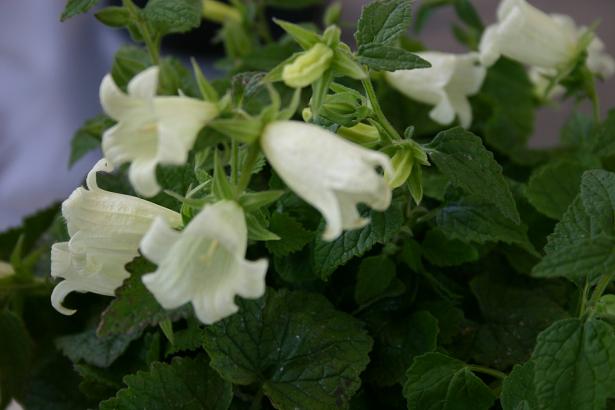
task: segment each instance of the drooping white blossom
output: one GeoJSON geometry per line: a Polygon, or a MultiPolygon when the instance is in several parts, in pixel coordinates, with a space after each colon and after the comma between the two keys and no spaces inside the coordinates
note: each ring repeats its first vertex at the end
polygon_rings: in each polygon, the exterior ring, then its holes
{"type": "Polygon", "coordinates": [[[51,252],[51,276],[65,279],[57,284],[51,296],[52,306],[61,313],[70,315],[76,312],[62,306],[64,298],[71,292],[89,292],[111,296],[129,275],[123,266],[137,256],[140,241],[156,217],[161,217],[173,226],[180,226],[181,218],[178,213],[145,200],[135,197],[106,191],[98,187],[95,176],[98,171],[109,171],[113,169],[104,158],[94,166],[87,176],[87,189],[79,186],[62,205],[62,214],[66,220],[70,241],[53,244],[51,252]]]}
{"type": "Polygon", "coordinates": [[[528,65],[549,69],[557,68],[571,61],[578,51],[578,42],[581,32],[570,18],[547,14],[533,6],[525,0],[503,0],[499,6],[497,14],[498,22],[486,28],[480,43],[481,62],[487,66],[494,64],[501,55],[505,56],[528,65]]]}
{"type": "Polygon", "coordinates": [[[176,308],[190,301],[200,322],[211,324],[236,312],[238,308],[234,301],[235,294],[245,298],[259,298],[265,293],[265,277],[268,264],[266,260],[250,261],[245,260],[247,245],[247,228],[243,211],[237,203],[230,201],[222,201],[211,205],[207,205],[188,225],[182,232],[174,231],[163,218],[156,220],[141,242],[141,252],[159,266],[155,272],[143,276],[142,281],[163,307],[167,309],[176,308]]]}
{"type": "Polygon", "coordinates": [[[370,220],[361,217],[356,207],[358,203],[363,203],[376,210],[384,210],[389,207],[391,200],[391,190],[376,167],[380,167],[387,173],[392,173],[390,159],[384,154],[361,147],[317,126],[296,121],[278,121],[268,124],[261,137],[261,146],[269,162],[283,181],[298,195],[321,212],[327,223],[323,236],[324,240],[332,240],[338,237],[344,229],[355,229],[365,226],[370,220]]]}
{"type": "Polygon", "coordinates": [[[446,125],[452,123],[457,116],[461,125],[466,128],[470,126],[472,121],[472,110],[467,97],[476,94],[481,89],[487,70],[478,61],[477,53],[461,54],[453,54],[436,52],[415,53],[431,63],[432,67],[423,69],[409,70],[402,70],[385,73],[385,77],[390,85],[405,95],[420,102],[435,106],[430,113],[430,117],[439,124],[446,125]]]}
{"type": "Polygon", "coordinates": [[[215,104],[183,96],[156,96],[159,71],[158,67],[150,67],[133,78],[128,85],[128,94],[124,93],[115,83],[110,75],[105,76],[100,87],[100,99],[104,111],[118,123],[103,134],[102,146],[105,157],[115,166],[131,161],[129,178],[136,191],[143,196],[153,196],[160,191],[155,172],[158,164],[180,165],[185,163],[199,131],[204,126],[218,114],[218,109],[215,104]]]}
{"type": "MultiPolygon", "coordinates": [[[[607,79],[615,73],[615,59],[606,52],[604,43],[599,37],[594,36],[586,50],[587,52],[586,63],[588,70],[602,79],[607,79]]],[[[543,68],[532,65],[529,72],[530,78],[534,84],[537,96],[546,97],[551,99],[565,94],[565,88],[560,85],[555,85],[551,90],[549,95],[544,96],[550,84],[550,80],[557,75],[557,68],[543,68]]],[[[576,33],[577,38],[581,38],[587,32],[588,28],[583,26],[578,27],[574,21],[570,16],[557,14],[550,15],[557,23],[568,31],[576,33]]]]}

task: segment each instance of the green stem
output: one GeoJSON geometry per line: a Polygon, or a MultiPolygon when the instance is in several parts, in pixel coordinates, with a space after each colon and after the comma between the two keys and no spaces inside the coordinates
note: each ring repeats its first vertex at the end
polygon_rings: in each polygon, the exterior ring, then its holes
{"type": "Polygon", "coordinates": [[[586,278],[585,284],[582,291],[580,296],[578,317],[582,317],[584,315],[586,308],[587,297],[589,292],[589,282],[586,278]]]}
{"type": "Polygon", "coordinates": [[[258,142],[251,144],[248,148],[248,152],[241,172],[239,181],[237,187],[237,195],[241,195],[249,185],[251,179],[253,168],[256,163],[260,149],[258,142]]]}
{"type": "Polygon", "coordinates": [[[468,369],[472,371],[489,375],[499,379],[505,379],[507,376],[507,374],[497,370],[478,365],[467,365],[468,369]]]}
{"type": "Polygon", "coordinates": [[[612,279],[612,274],[606,274],[608,275],[603,275],[598,283],[595,288],[590,299],[590,304],[594,304],[598,301],[605,291],[607,287],[610,283],[612,279]]]}
{"type": "Polygon", "coordinates": [[[593,74],[589,74],[591,78],[588,85],[588,94],[592,104],[592,107],[594,120],[597,124],[601,121],[600,108],[600,103],[598,95],[596,89],[596,83],[593,74]]]}
{"type": "Polygon", "coordinates": [[[239,156],[239,150],[238,145],[235,139],[232,139],[231,144],[231,180],[233,185],[237,186],[238,182],[238,171],[239,164],[238,160],[239,156]]]}
{"type": "Polygon", "coordinates": [[[393,127],[384,114],[382,110],[378,100],[372,83],[369,77],[361,81],[366,93],[368,98],[370,102],[377,119],[384,128],[390,135],[393,139],[400,140],[401,138],[397,130],[393,127]]]}
{"type": "Polygon", "coordinates": [[[274,41],[273,37],[270,30],[268,20],[266,14],[266,8],[265,4],[263,0],[258,2],[257,11],[257,17],[258,19],[257,26],[259,33],[263,39],[267,44],[273,43],[274,41]]]}
{"type": "Polygon", "coordinates": [[[132,0],[123,0],[124,5],[131,15],[131,18],[135,21],[144,41],[153,64],[158,65],[159,63],[159,53],[160,39],[154,37],[150,31],[146,20],[144,20],[139,8],[134,4],[132,0]]]}

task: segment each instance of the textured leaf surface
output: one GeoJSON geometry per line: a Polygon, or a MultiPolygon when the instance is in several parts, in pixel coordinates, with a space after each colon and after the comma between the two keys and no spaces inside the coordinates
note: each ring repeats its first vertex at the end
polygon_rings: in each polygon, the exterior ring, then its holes
{"type": "Polygon", "coordinates": [[[535,365],[535,378],[536,395],[541,409],[558,410],[596,410],[605,408],[606,398],[615,397],[615,330],[607,323],[594,319],[583,321],[579,319],[568,319],[557,322],[539,335],[533,358],[535,365]]]}
{"type": "Polygon", "coordinates": [[[155,266],[143,258],[137,258],[125,267],[132,274],[116,292],[117,296],[103,313],[97,332],[101,336],[128,334],[140,334],[147,326],[155,325],[168,318],[175,319],[186,316],[190,311],[190,306],[185,306],[172,311],[165,311],[143,284],[141,278],[144,274],[155,271],[155,266]]]}
{"type": "Polygon", "coordinates": [[[513,196],[507,183],[502,174],[502,168],[495,160],[492,153],[484,147],[479,137],[461,128],[456,128],[439,133],[429,146],[433,151],[429,152],[430,158],[442,173],[447,176],[452,183],[460,187],[470,194],[480,198],[483,202],[495,205],[505,217],[518,224],[520,219],[513,196]]]}
{"type": "Polygon", "coordinates": [[[436,266],[454,266],[474,261],[479,258],[479,253],[474,247],[458,239],[449,239],[438,229],[428,231],[422,243],[422,254],[430,263],[436,266]]]}
{"type": "Polygon", "coordinates": [[[149,22],[151,22],[157,30],[164,34],[169,33],[181,33],[189,31],[199,26],[201,22],[202,6],[201,1],[197,0],[150,0],[144,10],[144,14],[149,22]]]}
{"type": "Polygon", "coordinates": [[[406,374],[407,379],[402,390],[408,404],[408,409],[455,410],[469,409],[478,410],[488,410],[496,399],[493,393],[479,378],[475,376],[463,362],[446,356],[440,353],[428,353],[415,359],[406,374]]]}
{"type": "Polygon", "coordinates": [[[411,22],[411,2],[408,0],[376,0],[364,7],[356,29],[355,38],[359,46],[365,45],[370,43],[389,44],[398,38],[401,34],[407,30],[411,22]]]}
{"type": "Polygon", "coordinates": [[[611,273],[615,270],[615,174],[600,170],[588,171],[583,174],[580,193],[567,210],[553,232],[548,238],[548,242],[545,247],[546,255],[533,270],[533,276],[546,277],[561,276],[573,279],[580,279],[588,277],[592,280],[601,275],[611,273]]]}
{"type": "Polygon", "coordinates": [[[278,240],[265,242],[267,248],[274,256],[284,256],[297,251],[301,249],[314,238],[314,234],[306,229],[294,218],[287,214],[275,212],[272,216],[270,220],[269,230],[281,238],[278,240]]]}
{"type": "Polygon", "coordinates": [[[327,300],[320,295],[299,292],[275,291],[269,289],[265,297],[254,301],[242,299],[238,301],[239,312],[224,320],[206,328],[204,346],[211,358],[211,366],[218,371],[223,378],[237,384],[262,383],[264,393],[276,408],[282,409],[303,408],[333,409],[345,406],[360,386],[359,374],[364,370],[369,360],[368,355],[373,343],[359,321],[344,313],[335,310],[327,300]]]}
{"type": "Polygon", "coordinates": [[[427,68],[431,66],[429,62],[421,58],[417,55],[403,49],[384,45],[376,43],[361,46],[358,51],[358,61],[363,64],[374,70],[385,71],[407,70],[416,69],[427,68]]]}
{"type": "Polygon", "coordinates": [[[580,189],[581,177],[586,168],[582,165],[576,162],[568,161],[556,161],[536,170],[532,175],[528,183],[527,194],[529,200],[532,205],[542,213],[554,219],[560,219],[568,207],[573,201],[580,189]]]}
{"type": "Polygon", "coordinates": [[[535,252],[527,236],[527,228],[523,223],[517,224],[506,218],[491,205],[477,198],[467,197],[460,200],[448,203],[437,212],[436,223],[439,229],[443,231],[446,236],[466,242],[475,242],[479,243],[492,242],[501,242],[518,245],[531,252],[535,252]]]}
{"type": "Polygon", "coordinates": [[[354,295],[355,301],[360,305],[376,299],[384,293],[394,279],[396,274],[396,265],[392,260],[384,256],[376,256],[363,259],[360,264],[357,276],[357,282],[354,295]]]}
{"type": "Polygon", "coordinates": [[[335,270],[338,267],[344,264],[354,257],[362,255],[369,250],[377,243],[385,243],[391,240],[401,227],[404,222],[404,218],[402,210],[402,202],[398,200],[394,200],[388,210],[384,212],[373,211],[369,212],[371,222],[363,228],[344,232],[340,237],[335,240],[330,242],[317,238],[314,244],[313,261],[315,273],[324,279],[328,278],[335,270]]]}
{"type": "Polygon", "coordinates": [[[75,16],[86,12],[96,5],[100,0],[68,0],[60,18],[62,22],[63,21],[75,16]]]}
{"type": "Polygon", "coordinates": [[[96,331],[93,329],[77,334],[64,336],[56,340],[57,347],[73,362],[83,361],[86,363],[100,367],[109,367],[121,354],[125,352],[129,345],[139,334],[126,334],[101,337],[96,336],[96,331]]]}
{"type": "Polygon", "coordinates": [[[535,392],[534,381],[534,363],[530,361],[522,365],[515,366],[503,383],[500,399],[503,410],[531,410],[539,408],[535,392]]]}
{"type": "Polygon", "coordinates": [[[216,372],[209,367],[207,360],[203,355],[195,358],[176,358],[170,364],[153,363],[149,371],[143,371],[125,378],[126,388],[119,391],[116,397],[101,403],[100,410],[137,410],[141,409],[156,410],[226,410],[229,406],[232,399],[232,387],[230,383],[222,380],[216,372]]]}

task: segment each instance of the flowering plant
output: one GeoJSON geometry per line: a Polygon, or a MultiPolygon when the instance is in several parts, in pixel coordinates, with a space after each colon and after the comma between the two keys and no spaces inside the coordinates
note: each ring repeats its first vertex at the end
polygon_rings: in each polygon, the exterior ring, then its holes
{"type": "MultiPolygon", "coordinates": [[[[493,24],[486,28],[469,0],[424,1],[414,23],[416,35],[434,7],[454,7],[460,22],[454,32],[467,51],[461,55],[426,49],[407,31],[412,22],[410,0],[375,0],[363,8],[352,46],[343,40],[338,2],[324,7],[319,0],[150,0],[142,7],[126,0],[121,5],[99,9],[95,17],[106,26],[127,29],[137,45],[120,49],[100,86],[101,115],[87,122],[73,137],[72,161],[100,146],[103,157],[68,199],[26,219],[23,225],[0,236],[0,409],[14,399],[28,409],[328,409],[347,408],[593,410],[611,408],[615,395],[615,110],[602,116],[596,86],[615,73],[615,63],[592,28],[578,27],[570,17],[545,13],[524,0],[502,0],[493,24]],[[226,56],[216,63],[222,74],[209,80],[195,58],[190,69],[181,61],[160,51],[164,37],[197,29],[203,22],[217,25],[226,56]],[[574,100],[579,108],[565,122],[558,147],[537,150],[528,145],[537,111],[564,99],[574,100]],[[324,11],[321,25],[270,18],[281,10],[310,9],[324,11]],[[592,116],[581,113],[584,102],[592,107],[592,116]]],[[[89,11],[98,1],[68,0],[62,20],[89,11]]]]}

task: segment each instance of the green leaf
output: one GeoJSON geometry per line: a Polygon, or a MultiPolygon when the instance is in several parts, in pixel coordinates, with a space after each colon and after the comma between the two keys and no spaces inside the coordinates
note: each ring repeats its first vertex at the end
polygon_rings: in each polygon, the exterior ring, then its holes
{"type": "Polygon", "coordinates": [[[608,172],[603,170],[593,170],[583,174],[581,189],[581,196],[585,209],[592,221],[603,231],[610,234],[615,234],[615,173],[608,172]]]}
{"type": "Polygon", "coordinates": [[[112,66],[111,73],[113,79],[118,86],[125,91],[128,83],[134,76],[152,65],[149,55],[145,49],[133,46],[124,46],[116,52],[112,66]]]}
{"type": "Polygon", "coordinates": [[[89,152],[96,149],[100,148],[102,135],[104,131],[113,125],[115,122],[105,115],[99,115],[86,121],[81,128],[78,129],[74,135],[71,142],[71,150],[69,162],[69,167],[73,166],[76,162],[89,152]]]}
{"type": "Polygon", "coordinates": [[[549,217],[559,220],[578,193],[581,181],[581,177],[586,168],[581,163],[566,160],[551,162],[544,166],[535,170],[532,174],[529,180],[527,190],[527,196],[530,203],[539,211],[549,217]]]}
{"type": "Polygon", "coordinates": [[[284,191],[278,190],[273,190],[269,191],[252,192],[243,194],[239,199],[239,204],[247,211],[253,211],[270,205],[279,199],[284,193],[284,191]]]}
{"type": "Polygon", "coordinates": [[[408,409],[455,410],[467,409],[478,410],[488,410],[496,399],[490,389],[462,362],[439,353],[428,353],[415,359],[406,374],[407,379],[403,388],[403,392],[408,404],[408,409]]]}
{"type": "Polygon", "coordinates": [[[204,330],[196,319],[188,320],[188,327],[174,332],[174,343],[168,345],[165,353],[165,357],[178,353],[178,352],[193,351],[197,350],[201,348],[204,335],[204,330]]]}
{"type": "Polygon", "coordinates": [[[380,321],[380,325],[373,328],[372,333],[376,335],[374,349],[371,355],[372,361],[368,369],[368,378],[378,386],[388,386],[398,383],[403,383],[406,371],[411,364],[414,358],[425,353],[434,351],[437,347],[438,333],[438,320],[427,311],[419,311],[408,317],[393,319],[388,312],[388,317],[380,321]]]}
{"type": "Polygon", "coordinates": [[[547,295],[537,282],[524,286],[502,280],[499,275],[482,275],[470,281],[470,287],[478,302],[484,321],[479,328],[474,341],[474,350],[473,357],[478,363],[504,370],[515,364],[528,360],[534,348],[537,335],[555,321],[568,317],[567,312],[558,304],[547,295]]]}
{"type": "Polygon", "coordinates": [[[129,410],[145,409],[152,410],[169,410],[173,409],[192,410],[226,410],[230,405],[233,396],[231,384],[221,379],[209,366],[206,358],[202,355],[195,358],[175,358],[170,364],[160,363],[153,363],[149,371],[142,371],[124,378],[127,388],[120,390],[114,398],[101,402],[99,409],[104,410],[124,409],[129,410]]]}
{"type": "Polygon", "coordinates": [[[522,365],[516,365],[504,381],[502,387],[502,392],[500,398],[503,410],[533,410],[539,408],[535,392],[534,377],[534,363],[530,361],[522,365]]]}
{"type": "Polygon", "coordinates": [[[68,0],[59,20],[64,21],[79,14],[85,13],[97,4],[101,0],[68,0]]]}
{"type": "Polygon", "coordinates": [[[136,333],[130,333],[101,337],[97,336],[95,328],[78,334],[63,336],[56,340],[56,345],[72,362],[76,363],[80,361],[99,367],[108,367],[120,356],[124,353],[132,341],[140,335],[136,333]]]}
{"type": "Polygon", "coordinates": [[[527,143],[533,131],[535,105],[534,86],[528,77],[526,68],[521,64],[502,57],[496,64],[489,68],[480,93],[475,99],[482,102],[481,106],[475,109],[475,117],[479,126],[483,131],[487,144],[499,152],[521,163],[533,162],[535,156],[532,152],[527,150],[527,143]],[[485,122],[479,122],[483,117],[485,122]]]}
{"type": "Polygon", "coordinates": [[[279,240],[266,242],[267,249],[275,256],[284,256],[302,249],[306,245],[314,238],[314,233],[305,229],[296,219],[287,214],[276,212],[271,216],[269,229],[280,238],[279,240]]]}
{"type": "Polygon", "coordinates": [[[401,198],[393,201],[388,210],[384,212],[371,211],[362,215],[365,216],[370,215],[371,222],[363,228],[344,232],[340,237],[333,241],[325,241],[317,237],[314,244],[313,260],[314,272],[323,279],[327,279],[338,267],[344,264],[354,257],[362,255],[378,243],[386,243],[394,237],[404,223],[404,215],[402,209],[402,204],[401,198]]]}
{"type": "Polygon", "coordinates": [[[176,33],[183,33],[198,27],[201,23],[202,15],[202,2],[199,0],[149,0],[143,11],[146,18],[161,34],[176,33]]]}
{"type": "Polygon", "coordinates": [[[371,43],[361,46],[358,50],[358,61],[362,64],[366,65],[373,70],[384,71],[409,70],[413,69],[430,68],[431,64],[417,55],[403,49],[384,45],[377,43],[371,43]]]}
{"type": "Polygon", "coordinates": [[[14,396],[16,398],[21,398],[24,392],[29,371],[30,363],[32,356],[32,342],[23,321],[15,314],[7,310],[0,310],[0,408],[5,408],[14,396]]]}
{"type": "Polygon", "coordinates": [[[278,19],[272,20],[279,26],[297,42],[304,50],[308,50],[313,46],[321,41],[321,37],[315,32],[296,24],[278,19]]]}
{"type": "Polygon", "coordinates": [[[484,243],[489,242],[501,242],[517,245],[535,254],[533,246],[529,241],[527,234],[527,227],[523,224],[516,224],[506,218],[491,205],[473,197],[466,197],[459,200],[447,203],[436,213],[436,225],[449,239],[456,239],[466,242],[484,243]]]}
{"type": "Polygon", "coordinates": [[[132,334],[139,334],[146,328],[169,318],[176,319],[187,315],[190,310],[189,305],[172,311],[167,311],[162,308],[153,296],[142,283],[141,278],[144,274],[155,271],[155,265],[140,257],[126,265],[126,270],[132,274],[116,292],[117,297],[113,300],[103,313],[97,331],[99,336],[104,337],[113,335],[132,334]]]}
{"type": "Polygon", "coordinates": [[[263,298],[256,300],[238,299],[239,312],[224,320],[206,328],[204,347],[211,358],[211,365],[224,379],[240,385],[261,384],[263,392],[271,401],[274,407],[279,409],[300,408],[337,409],[345,406],[360,386],[360,374],[365,368],[369,360],[368,354],[373,343],[363,328],[361,322],[346,314],[335,310],[322,295],[299,292],[277,291],[269,289],[263,298]]]}
{"type": "Polygon", "coordinates": [[[533,357],[535,368],[534,380],[537,398],[541,409],[566,410],[596,410],[605,408],[607,398],[615,397],[615,332],[612,326],[600,320],[592,319],[585,321],[576,318],[558,321],[539,335],[533,357]]]}
{"type": "Polygon", "coordinates": [[[477,11],[469,0],[455,0],[454,3],[455,11],[462,21],[472,28],[480,33],[484,28],[484,26],[479,15],[477,11]]]}
{"type": "Polygon", "coordinates": [[[265,3],[270,6],[285,9],[297,9],[304,8],[312,6],[321,5],[323,0],[265,0],[265,3]]]}
{"type": "Polygon", "coordinates": [[[425,25],[425,24],[436,9],[452,4],[456,0],[425,0],[420,3],[419,11],[416,14],[414,25],[414,32],[419,33],[425,25]]]}
{"type": "Polygon", "coordinates": [[[430,158],[442,173],[447,176],[452,183],[462,188],[467,192],[480,198],[485,202],[495,205],[505,217],[518,224],[520,220],[516,205],[508,184],[502,174],[502,168],[495,160],[492,153],[484,147],[480,138],[470,132],[459,127],[439,133],[433,141],[428,145],[430,158]]]}
{"type": "Polygon", "coordinates": [[[131,24],[131,17],[130,13],[128,9],[124,7],[110,6],[112,7],[107,7],[98,11],[95,16],[100,22],[108,26],[113,27],[125,27],[131,24]]]}
{"type": "Polygon", "coordinates": [[[56,219],[59,213],[60,204],[53,204],[47,208],[40,210],[33,214],[26,217],[20,227],[10,229],[0,234],[0,260],[8,261],[19,239],[23,236],[22,250],[22,254],[27,255],[34,249],[38,241],[41,237],[52,225],[56,219]]]}
{"type": "Polygon", "coordinates": [[[411,2],[408,0],[376,0],[364,7],[359,20],[355,37],[358,46],[362,46],[371,43],[375,43],[388,45],[395,41],[399,36],[407,30],[411,22],[411,2]]]}
{"type": "Polygon", "coordinates": [[[436,266],[455,266],[478,260],[479,254],[476,248],[458,239],[449,239],[438,228],[427,232],[422,244],[422,253],[429,262],[436,266]]]}
{"type": "Polygon", "coordinates": [[[615,268],[615,227],[614,223],[615,201],[615,174],[600,170],[586,171],[582,176],[581,192],[567,210],[553,232],[548,238],[548,242],[545,247],[546,255],[532,272],[534,276],[544,277],[561,276],[571,279],[581,279],[588,277],[592,280],[601,275],[612,273],[615,268]]]}
{"type": "Polygon", "coordinates": [[[563,145],[577,147],[585,147],[591,144],[594,133],[595,124],[592,118],[579,112],[574,112],[564,125],[561,131],[561,141],[563,145]]]}
{"type": "Polygon", "coordinates": [[[602,158],[615,155],[615,140],[612,135],[615,135],[615,108],[614,110],[609,111],[607,119],[599,126],[592,137],[593,145],[593,153],[602,158]]]}
{"type": "Polygon", "coordinates": [[[357,281],[354,294],[354,299],[358,305],[362,305],[374,300],[381,296],[389,287],[396,275],[396,265],[391,259],[385,256],[373,256],[364,258],[359,266],[357,277],[357,281]]]}

